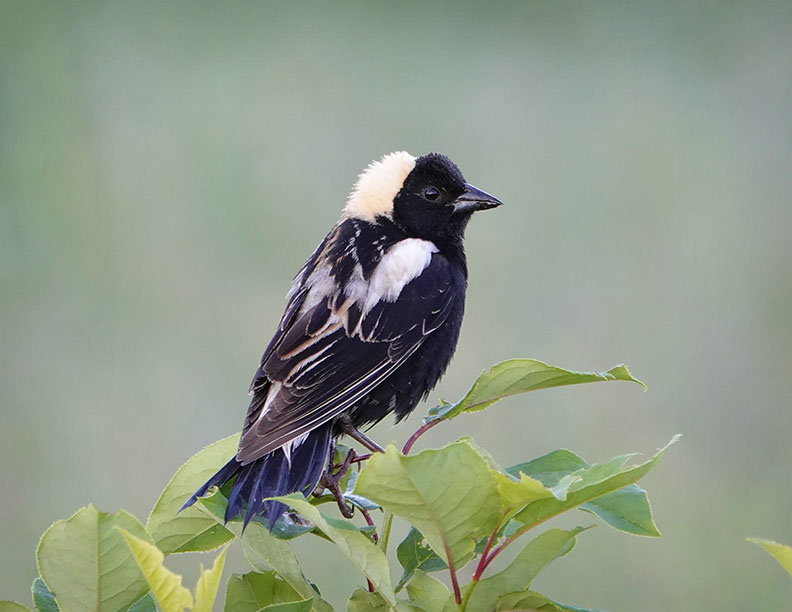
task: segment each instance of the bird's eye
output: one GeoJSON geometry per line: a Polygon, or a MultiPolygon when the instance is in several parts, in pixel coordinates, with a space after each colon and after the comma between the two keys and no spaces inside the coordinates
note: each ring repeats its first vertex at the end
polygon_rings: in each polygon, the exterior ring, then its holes
{"type": "Polygon", "coordinates": [[[430,201],[436,201],[440,196],[440,192],[437,188],[433,187],[429,187],[424,190],[423,194],[424,198],[430,201]]]}

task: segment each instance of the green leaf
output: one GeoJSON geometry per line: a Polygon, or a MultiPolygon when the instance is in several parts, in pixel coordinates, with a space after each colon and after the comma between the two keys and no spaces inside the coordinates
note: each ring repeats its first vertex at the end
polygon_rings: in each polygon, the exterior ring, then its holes
{"type": "Polygon", "coordinates": [[[572,475],[577,477],[570,487],[570,490],[578,490],[594,483],[600,482],[622,471],[628,459],[636,455],[634,454],[628,454],[615,457],[604,463],[591,465],[587,468],[573,473],[572,475]]]}
{"type": "Polygon", "coordinates": [[[428,573],[447,569],[448,565],[428,546],[423,544],[424,538],[420,531],[412,527],[407,535],[397,548],[397,557],[403,568],[403,573],[396,588],[397,592],[409,581],[415,570],[421,570],[428,573]]]}
{"type": "Polygon", "coordinates": [[[31,588],[33,604],[38,612],[60,612],[54,595],[40,577],[37,577],[34,581],[31,588]]]}
{"type": "Polygon", "coordinates": [[[226,595],[224,607],[225,612],[257,612],[267,606],[278,603],[287,603],[297,601],[311,601],[302,599],[287,583],[276,576],[274,570],[264,573],[250,572],[244,575],[234,574],[229,578],[226,587],[226,595]]]}
{"type": "Polygon", "coordinates": [[[496,601],[495,612],[531,611],[535,611],[563,612],[563,609],[544,596],[533,591],[528,590],[526,591],[508,593],[499,597],[496,601]]]}
{"type": "Polygon", "coordinates": [[[590,464],[571,451],[564,449],[560,449],[527,462],[516,465],[505,470],[510,474],[518,478],[521,473],[530,476],[538,480],[547,487],[553,487],[559,484],[562,478],[584,468],[590,467],[590,464]]]}
{"type": "Polygon", "coordinates": [[[511,593],[499,597],[496,604],[495,612],[509,612],[527,610],[533,611],[564,612],[603,612],[596,610],[572,606],[559,603],[552,600],[539,593],[529,590],[526,591],[511,593]]]}
{"type": "MultiPolygon", "coordinates": [[[[332,612],[332,606],[321,598],[307,581],[301,571],[292,547],[285,541],[272,536],[267,529],[258,523],[250,523],[247,527],[242,538],[244,554],[253,568],[262,573],[272,570],[298,594],[300,600],[313,598],[312,609],[318,612],[332,612]]],[[[241,529],[238,523],[233,529],[241,529]]]]}
{"type": "Polygon", "coordinates": [[[651,537],[657,537],[661,535],[653,519],[648,499],[645,491],[634,483],[623,488],[598,498],[582,505],[580,509],[592,512],[610,525],[622,531],[635,535],[651,537]]]}
{"type": "Polygon", "coordinates": [[[31,610],[25,606],[16,602],[11,601],[7,600],[2,600],[4,601],[0,601],[0,612],[31,612],[31,610]]]}
{"type": "Polygon", "coordinates": [[[390,606],[395,609],[396,603],[387,560],[384,553],[368,538],[359,532],[357,527],[349,521],[327,517],[297,493],[296,495],[273,498],[288,505],[321,529],[360,570],[372,584],[377,591],[390,606]]]}
{"type": "Polygon", "coordinates": [[[439,580],[417,569],[407,586],[410,602],[417,605],[428,612],[432,612],[443,609],[446,604],[453,597],[446,585],[439,580]]]}
{"type": "MultiPolygon", "coordinates": [[[[526,474],[538,480],[551,489],[558,499],[565,500],[570,488],[575,490],[619,472],[630,455],[617,457],[606,463],[595,467],[568,450],[558,450],[528,462],[511,467],[506,470],[511,475],[526,474]]],[[[645,492],[636,485],[629,485],[624,488],[605,495],[581,506],[581,509],[594,513],[611,526],[631,534],[656,537],[660,535],[652,517],[650,506],[645,492]]]]}
{"type": "Polygon", "coordinates": [[[627,467],[617,471],[624,462],[626,456],[616,458],[604,464],[594,465],[575,473],[580,477],[571,487],[565,500],[560,500],[555,498],[539,500],[530,504],[515,516],[516,520],[528,526],[534,526],[560,513],[618,490],[639,480],[655,466],[667,448],[678,440],[680,436],[676,436],[650,460],[640,465],[627,467]]]}
{"type": "Polygon", "coordinates": [[[151,593],[147,593],[147,594],[136,602],[129,608],[128,612],[156,612],[156,604],[151,593]]]}
{"type": "Polygon", "coordinates": [[[558,607],[562,612],[604,612],[603,610],[597,609],[584,608],[568,604],[564,604],[556,601],[551,602],[558,607]]]}
{"type": "Polygon", "coordinates": [[[119,529],[143,574],[159,607],[165,612],[182,612],[186,608],[190,610],[193,606],[193,597],[189,590],[182,585],[182,577],[165,568],[163,564],[164,555],[157,547],[145,540],[137,537],[123,529],[119,529]]]}
{"type": "Polygon", "coordinates": [[[46,585],[55,595],[58,607],[61,612],[115,611],[125,609],[145,594],[149,588],[134,559],[116,528],[121,527],[140,537],[147,538],[146,531],[135,517],[123,510],[110,515],[99,511],[92,506],[86,506],[67,519],[57,521],[45,531],[39,542],[36,554],[39,572],[46,585]]]}
{"type": "Polygon", "coordinates": [[[371,593],[358,587],[353,593],[348,602],[347,612],[388,612],[391,608],[382,596],[378,592],[371,593]]]}
{"type": "Polygon", "coordinates": [[[438,449],[430,449],[414,455],[404,456],[392,445],[370,458],[358,477],[355,491],[380,504],[387,510],[406,519],[422,533],[431,548],[448,563],[449,556],[455,568],[459,569],[472,558],[476,539],[494,528],[499,516],[499,502],[497,486],[491,468],[465,439],[438,449]]]}
{"type": "Polygon", "coordinates": [[[284,540],[291,540],[310,532],[315,531],[314,525],[308,524],[301,524],[287,520],[283,516],[276,520],[270,533],[277,538],[284,540]]]}
{"type": "Polygon", "coordinates": [[[493,470],[493,476],[497,482],[500,504],[504,519],[511,516],[527,504],[540,499],[553,498],[557,496],[539,481],[524,474],[520,474],[520,480],[515,480],[505,473],[493,470]]]}
{"type": "Polygon", "coordinates": [[[173,553],[214,550],[233,538],[233,534],[221,524],[209,517],[194,505],[180,512],[180,508],[188,498],[235,454],[240,434],[235,434],[207,446],[192,457],[178,469],[163,491],[149,515],[146,527],[158,548],[166,555],[173,553]]]}
{"type": "Polygon", "coordinates": [[[264,573],[253,572],[242,575],[233,573],[227,582],[224,606],[224,612],[256,612],[267,605],[274,603],[275,599],[275,591],[274,582],[278,579],[272,571],[264,573]]]}
{"type": "Polygon", "coordinates": [[[368,499],[360,495],[354,493],[354,488],[360,472],[358,471],[353,471],[347,480],[347,486],[343,494],[345,500],[357,507],[367,511],[377,510],[381,508],[379,505],[368,499]]]}
{"type": "MultiPolygon", "coordinates": [[[[284,540],[290,540],[311,532],[321,535],[316,531],[314,526],[307,521],[299,522],[299,517],[293,512],[291,516],[283,516],[278,518],[270,531],[269,522],[259,517],[253,517],[252,522],[267,526],[268,533],[277,538],[284,540]]],[[[196,506],[205,512],[205,516],[212,518],[219,524],[224,525],[232,534],[239,538],[243,525],[241,518],[237,518],[225,523],[224,517],[227,504],[227,498],[223,491],[217,490],[212,494],[197,501],[196,506]]],[[[312,498],[312,503],[317,498],[312,498]]],[[[328,496],[331,500],[333,496],[328,496]]]]}
{"type": "Polygon", "coordinates": [[[293,602],[273,604],[265,607],[259,612],[309,612],[312,608],[312,600],[310,599],[293,602]]]}
{"type": "Polygon", "coordinates": [[[645,388],[644,384],[633,376],[625,365],[619,365],[605,372],[579,372],[567,370],[532,359],[512,359],[499,363],[480,375],[466,395],[456,404],[443,404],[429,410],[428,417],[436,418],[451,419],[462,413],[482,410],[504,397],[545,388],[611,380],[631,381],[639,384],[645,388]]]}
{"type": "MultiPolygon", "coordinates": [[[[372,593],[360,588],[356,589],[348,602],[347,612],[386,612],[393,609],[383,597],[377,592],[372,593]]],[[[399,600],[396,605],[395,609],[399,612],[427,612],[420,608],[412,605],[406,602],[399,600]]]]}
{"type": "Polygon", "coordinates": [[[572,530],[552,529],[540,535],[530,542],[505,569],[492,576],[471,584],[466,607],[467,612],[488,612],[493,609],[498,598],[504,594],[527,589],[540,571],[555,559],[568,553],[574,546],[576,537],[584,528],[579,527],[572,530]]]}
{"type": "Polygon", "coordinates": [[[205,570],[201,564],[201,573],[196,586],[195,597],[195,605],[194,612],[212,612],[223,570],[226,555],[228,548],[227,545],[218,555],[215,560],[211,569],[205,570]]]}
{"type": "Polygon", "coordinates": [[[761,547],[776,559],[781,566],[792,576],[792,547],[768,539],[756,538],[747,538],[747,540],[761,547]]]}
{"type": "MultiPolygon", "coordinates": [[[[540,499],[555,497],[559,499],[565,499],[567,487],[577,478],[562,479],[562,484],[552,488],[548,488],[540,481],[523,473],[512,474],[504,470],[487,451],[468,438],[462,438],[462,440],[468,441],[473,448],[487,463],[491,470],[491,476],[495,480],[498,492],[500,513],[499,524],[504,524],[527,504],[540,499]]],[[[487,536],[478,542],[476,552],[481,553],[489,537],[487,536]]]]}

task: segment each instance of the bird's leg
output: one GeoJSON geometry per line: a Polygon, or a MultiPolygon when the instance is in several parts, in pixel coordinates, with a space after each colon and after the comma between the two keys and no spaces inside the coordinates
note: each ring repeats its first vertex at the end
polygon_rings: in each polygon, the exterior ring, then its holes
{"type": "MultiPolygon", "coordinates": [[[[324,472],[314,493],[317,496],[321,495],[324,488],[334,497],[343,516],[350,519],[354,513],[354,508],[346,502],[341,491],[340,482],[349,469],[351,465],[357,457],[357,453],[351,448],[345,458],[334,473],[335,440],[332,440],[330,449],[328,465],[324,472]]],[[[346,414],[338,419],[337,423],[341,431],[357,441],[372,452],[384,452],[383,448],[360,431],[352,424],[351,420],[346,414]]]]}
{"type": "MultiPolygon", "coordinates": [[[[336,443],[335,438],[331,437],[330,442],[328,457],[328,464],[324,473],[328,472],[332,473],[332,469],[334,465],[335,451],[336,447],[336,443]]],[[[321,477],[319,482],[312,493],[313,497],[321,497],[324,493],[324,488],[321,482],[321,477]]]]}
{"type": "Polygon", "coordinates": [[[340,481],[348,471],[352,464],[358,456],[354,449],[350,449],[342,463],[338,467],[337,471],[334,473],[331,471],[335,468],[335,464],[331,461],[328,467],[328,473],[332,474],[334,478],[340,481]]]}
{"type": "Polygon", "coordinates": [[[360,431],[353,425],[349,416],[345,414],[338,419],[337,423],[342,431],[361,444],[369,450],[373,452],[384,452],[384,449],[378,444],[360,431]]]}
{"type": "Polygon", "coordinates": [[[339,481],[333,476],[326,472],[324,472],[320,481],[320,485],[327,489],[334,497],[341,513],[346,518],[351,518],[354,514],[354,508],[344,500],[343,493],[340,488],[339,481]]]}
{"type": "Polygon", "coordinates": [[[329,454],[328,465],[321,478],[319,483],[319,487],[314,491],[314,495],[321,495],[321,489],[327,489],[334,498],[343,516],[350,519],[354,513],[354,508],[345,501],[340,486],[340,482],[349,469],[353,461],[357,455],[354,449],[350,449],[345,458],[335,473],[333,471],[335,467],[335,441],[332,441],[329,454]]]}

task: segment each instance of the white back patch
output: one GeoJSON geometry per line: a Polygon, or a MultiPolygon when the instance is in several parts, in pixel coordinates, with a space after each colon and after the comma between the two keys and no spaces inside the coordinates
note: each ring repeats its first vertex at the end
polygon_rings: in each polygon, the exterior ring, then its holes
{"type": "Polygon", "coordinates": [[[347,201],[344,211],[344,216],[358,218],[373,222],[378,215],[391,216],[393,208],[393,200],[401,189],[406,178],[415,166],[416,158],[403,150],[385,155],[379,160],[371,163],[360,175],[347,201]]]}
{"type": "Polygon", "coordinates": [[[368,292],[363,311],[367,312],[381,301],[393,302],[398,298],[401,292],[408,283],[419,276],[429,265],[431,261],[432,254],[438,252],[436,245],[430,241],[414,238],[408,238],[398,242],[388,250],[375,269],[370,280],[368,292]]]}

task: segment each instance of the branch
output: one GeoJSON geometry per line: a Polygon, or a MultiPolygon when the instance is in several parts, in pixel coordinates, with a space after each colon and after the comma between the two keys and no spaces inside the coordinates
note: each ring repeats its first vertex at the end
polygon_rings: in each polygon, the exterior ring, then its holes
{"type": "Polygon", "coordinates": [[[426,422],[413,433],[404,446],[402,453],[406,455],[409,453],[412,447],[419,437],[427,431],[438,424],[445,419],[438,418],[426,422]]]}

